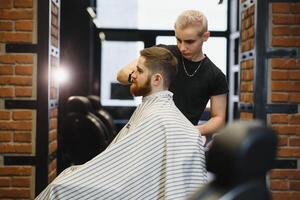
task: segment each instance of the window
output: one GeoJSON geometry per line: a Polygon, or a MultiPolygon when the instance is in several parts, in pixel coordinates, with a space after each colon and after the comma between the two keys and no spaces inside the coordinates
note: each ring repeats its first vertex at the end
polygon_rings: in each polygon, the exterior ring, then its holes
{"type": "Polygon", "coordinates": [[[100,28],[113,28],[136,29],[159,30],[172,30],[177,16],[183,11],[189,9],[201,10],[207,17],[209,22],[209,30],[220,31],[226,31],[227,27],[227,0],[224,0],[222,4],[218,5],[218,0],[150,0],[99,0],[97,2],[97,20],[100,28]]]}
{"type": "MultiPolygon", "coordinates": [[[[212,60],[214,64],[222,70],[222,71],[226,76],[226,48],[227,42],[226,38],[222,37],[210,37],[207,42],[204,43],[203,48],[203,52],[212,60]]],[[[156,44],[176,44],[176,40],[174,36],[158,36],[156,39],[156,44]]]]}
{"type": "MultiPolygon", "coordinates": [[[[101,64],[102,68],[101,75],[101,101],[103,105],[108,106],[116,106],[114,105],[123,106],[135,106],[140,102],[140,98],[132,98],[135,100],[122,100],[115,97],[112,98],[112,91],[115,91],[112,86],[118,87],[116,76],[118,70],[123,66],[131,62],[139,56],[139,51],[144,48],[143,42],[136,42],[114,41],[102,41],[101,60],[101,64]]],[[[113,96],[118,96],[117,94],[113,96]]]]}

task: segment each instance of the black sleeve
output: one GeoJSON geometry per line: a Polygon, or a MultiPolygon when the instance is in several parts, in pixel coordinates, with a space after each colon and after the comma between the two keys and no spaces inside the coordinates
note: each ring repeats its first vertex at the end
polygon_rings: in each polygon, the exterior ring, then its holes
{"type": "Polygon", "coordinates": [[[228,93],[229,89],[228,91],[228,86],[227,82],[226,77],[220,70],[216,75],[214,80],[212,84],[211,83],[212,87],[210,89],[210,96],[221,95],[219,94],[224,94],[228,93]]]}

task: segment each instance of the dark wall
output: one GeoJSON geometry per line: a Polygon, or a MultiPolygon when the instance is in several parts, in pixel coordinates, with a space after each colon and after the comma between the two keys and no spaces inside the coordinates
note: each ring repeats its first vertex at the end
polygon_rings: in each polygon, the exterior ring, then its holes
{"type": "Polygon", "coordinates": [[[93,78],[91,77],[93,73],[93,64],[92,60],[94,52],[93,50],[94,40],[94,26],[88,13],[85,9],[93,4],[93,2],[80,0],[62,0],[61,3],[62,10],[61,17],[61,36],[60,40],[61,50],[61,64],[62,66],[66,65],[71,73],[71,81],[65,85],[62,86],[63,94],[64,96],[77,95],[89,95],[92,91],[92,86],[93,78]]]}
{"type": "Polygon", "coordinates": [[[99,81],[100,73],[98,64],[94,62],[97,51],[95,50],[100,48],[98,43],[98,48],[95,41],[96,35],[96,29],[86,9],[88,6],[95,7],[95,0],[61,0],[61,23],[60,46],[60,63],[61,67],[65,67],[70,73],[70,81],[60,85],[59,98],[58,125],[58,137],[59,141],[58,146],[58,173],[67,166],[62,157],[62,146],[60,136],[63,132],[62,125],[63,120],[66,113],[66,105],[67,99],[71,96],[86,96],[92,94],[99,95],[99,81]]]}

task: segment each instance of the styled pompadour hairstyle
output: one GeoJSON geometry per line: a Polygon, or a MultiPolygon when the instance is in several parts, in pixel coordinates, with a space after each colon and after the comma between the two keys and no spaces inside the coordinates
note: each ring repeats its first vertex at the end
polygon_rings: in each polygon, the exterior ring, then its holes
{"type": "Polygon", "coordinates": [[[185,11],[179,15],[176,21],[174,26],[175,30],[179,29],[181,30],[186,28],[190,26],[195,26],[193,25],[199,26],[199,35],[201,36],[204,32],[208,31],[208,23],[207,19],[204,14],[200,11],[194,10],[187,10],[185,11]]]}
{"type": "Polygon", "coordinates": [[[145,58],[145,65],[149,70],[151,75],[156,74],[154,73],[159,73],[162,75],[164,82],[164,86],[167,90],[168,89],[172,81],[175,77],[178,71],[177,66],[177,62],[178,64],[176,57],[168,50],[164,48],[160,47],[149,47],[151,48],[146,48],[141,51],[140,50],[140,55],[145,58]]]}

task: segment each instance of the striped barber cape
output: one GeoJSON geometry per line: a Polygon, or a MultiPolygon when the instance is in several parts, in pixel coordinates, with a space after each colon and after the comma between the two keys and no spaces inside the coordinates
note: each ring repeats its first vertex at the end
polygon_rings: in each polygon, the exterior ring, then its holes
{"type": "Polygon", "coordinates": [[[143,98],[142,102],[135,111],[127,124],[119,133],[107,149],[85,164],[78,166],[73,166],[65,170],[51,183],[47,187],[36,199],[44,200],[49,199],[101,199],[105,200],[114,199],[126,200],[141,199],[185,199],[197,188],[206,182],[206,170],[204,152],[201,137],[197,130],[184,116],[175,105],[173,101],[173,94],[168,91],[162,91],[143,98]]]}

